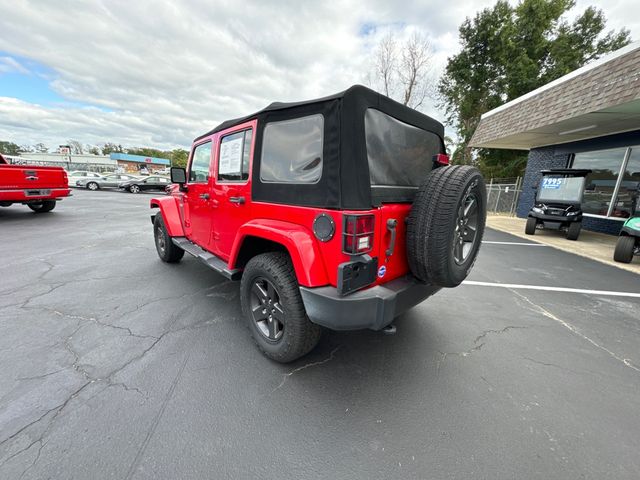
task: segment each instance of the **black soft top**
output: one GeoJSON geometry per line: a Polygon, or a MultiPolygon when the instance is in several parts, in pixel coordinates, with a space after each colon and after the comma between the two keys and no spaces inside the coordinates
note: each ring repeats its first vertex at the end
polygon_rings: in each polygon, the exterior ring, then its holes
{"type": "MultiPolygon", "coordinates": [[[[305,101],[288,103],[276,102],[253,114],[223,122],[208,132],[196,138],[193,142],[251,120],[258,120],[252,177],[252,198],[257,201],[330,208],[353,209],[368,209],[384,201],[411,201],[415,188],[405,192],[397,188],[385,192],[379,187],[373,194],[370,182],[365,135],[365,112],[370,108],[378,110],[402,122],[435,134],[440,138],[440,153],[444,153],[444,125],[432,118],[361,85],[356,85],[337,94],[305,101]],[[324,117],[323,168],[320,181],[314,184],[261,183],[259,174],[264,126],[269,122],[287,120],[321,113],[324,117]]],[[[431,171],[432,158],[425,158],[425,172],[431,171]]]]}

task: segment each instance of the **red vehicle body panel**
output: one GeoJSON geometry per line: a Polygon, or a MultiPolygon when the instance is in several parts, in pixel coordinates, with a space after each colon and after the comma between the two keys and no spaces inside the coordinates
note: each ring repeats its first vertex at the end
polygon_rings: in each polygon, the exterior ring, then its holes
{"type": "Polygon", "coordinates": [[[61,167],[10,165],[0,155],[0,201],[6,202],[25,203],[36,201],[57,199],[68,196],[71,191],[68,187],[67,174],[61,167]]]}
{"type": "MultiPolygon", "coordinates": [[[[259,202],[251,201],[251,174],[245,182],[222,182],[217,180],[220,143],[221,138],[232,133],[252,128],[255,132],[257,121],[253,120],[200,139],[192,147],[191,156],[195,147],[208,142],[212,143],[212,156],[209,182],[199,184],[187,183],[186,193],[173,188],[170,196],[151,200],[151,208],[160,208],[169,236],[185,236],[194,243],[228,262],[228,269],[237,268],[238,256],[244,241],[250,237],[256,237],[282,244],[290,254],[299,284],[306,287],[337,286],[339,265],[352,259],[343,252],[343,216],[350,214],[371,214],[375,216],[375,232],[372,248],[368,254],[378,258],[379,267],[385,265],[385,275],[377,277],[370,287],[399,278],[409,272],[405,248],[406,226],[405,219],[409,213],[412,204],[385,204],[367,211],[346,211],[259,202]],[[318,241],[313,232],[313,223],[316,217],[322,213],[332,216],[336,230],[334,236],[327,242],[318,241]],[[387,220],[392,218],[397,220],[395,248],[388,258],[385,252],[389,247],[391,235],[386,226],[387,220]],[[231,197],[244,197],[244,203],[231,203],[231,197]],[[198,230],[194,230],[193,223],[198,223],[198,230]]],[[[249,172],[252,172],[255,137],[254,133],[251,148],[249,172]]]]}
{"type": "Polygon", "coordinates": [[[172,237],[176,237],[185,236],[185,233],[182,221],[183,216],[180,212],[181,206],[181,199],[178,194],[173,195],[161,198],[155,198],[150,201],[151,208],[159,208],[165,223],[168,234],[172,237]]]}

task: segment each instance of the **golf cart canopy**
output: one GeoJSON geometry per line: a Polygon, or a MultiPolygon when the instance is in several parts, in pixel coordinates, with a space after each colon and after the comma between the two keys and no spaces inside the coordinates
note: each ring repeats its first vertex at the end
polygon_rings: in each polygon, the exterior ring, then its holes
{"type": "Polygon", "coordinates": [[[583,198],[586,176],[592,171],[585,169],[555,169],[541,171],[542,177],[537,192],[536,200],[541,203],[548,203],[574,205],[581,203],[583,198]]]}
{"type": "Polygon", "coordinates": [[[257,120],[257,124],[252,173],[252,197],[254,201],[340,209],[369,209],[384,202],[412,202],[418,187],[432,169],[434,155],[444,153],[444,127],[438,121],[363,86],[354,86],[343,92],[319,99],[293,103],[274,103],[254,114],[224,122],[195,141],[251,120],[257,120]]]}

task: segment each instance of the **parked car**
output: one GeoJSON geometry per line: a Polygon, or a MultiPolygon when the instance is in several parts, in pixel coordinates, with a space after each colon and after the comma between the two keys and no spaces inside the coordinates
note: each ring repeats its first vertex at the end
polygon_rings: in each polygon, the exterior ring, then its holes
{"type": "Polygon", "coordinates": [[[137,178],[123,182],[118,185],[118,188],[128,191],[131,193],[138,193],[141,191],[153,190],[160,191],[165,191],[166,187],[171,184],[170,178],[159,176],[150,176],[143,178],[137,178]]]}
{"type": "Polygon", "coordinates": [[[70,195],[66,171],[60,167],[16,165],[10,165],[2,155],[0,155],[0,207],[8,207],[15,203],[27,205],[32,210],[37,213],[45,213],[54,209],[57,202],[70,195]]]}
{"type": "Polygon", "coordinates": [[[121,183],[132,180],[138,179],[138,177],[126,174],[110,174],[94,178],[96,177],[87,177],[77,181],[75,186],[86,188],[90,190],[97,190],[101,188],[118,188],[121,183]]]}
{"type": "Polygon", "coordinates": [[[100,178],[101,176],[99,173],[87,171],[72,171],[67,174],[68,182],[68,186],[75,187],[79,180],[94,179],[100,178]]]}
{"type": "Polygon", "coordinates": [[[444,288],[458,286],[473,268],[483,235],[486,216],[486,188],[480,172],[472,166],[449,166],[443,140],[445,127],[437,121],[360,85],[341,93],[312,101],[287,104],[275,103],[254,114],[226,122],[194,140],[187,169],[171,168],[172,182],[179,185],[169,195],[151,200],[150,207],[160,209],[152,218],[156,251],[163,262],[177,262],[187,252],[229,279],[240,280],[240,298],[243,314],[257,345],[267,357],[280,362],[291,362],[312,350],[320,339],[321,327],[337,330],[371,329],[394,333],[393,318],[444,288]]]}

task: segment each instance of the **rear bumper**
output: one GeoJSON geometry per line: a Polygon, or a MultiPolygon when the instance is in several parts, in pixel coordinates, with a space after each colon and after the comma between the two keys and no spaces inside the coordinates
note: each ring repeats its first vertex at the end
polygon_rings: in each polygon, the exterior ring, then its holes
{"type": "Polygon", "coordinates": [[[333,287],[322,287],[314,288],[300,287],[302,298],[308,315],[311,321],[319,325],[335,330],[356,330],[365,329],[380,330],[388,325],[398,316],[440,290],[440,287],[418,283],[413,276],[405,276],[398,279],[344,296],[340,296],[337,289],[333,287]]]}
{"type": "Polygon", "coordinates": [[[57,200],[70,195],[71,191],[69,188],[33,188],[29,189],[0,190],[0,201],[8,201],[16,203],[26,203],[47,200],[57,200]]]}

